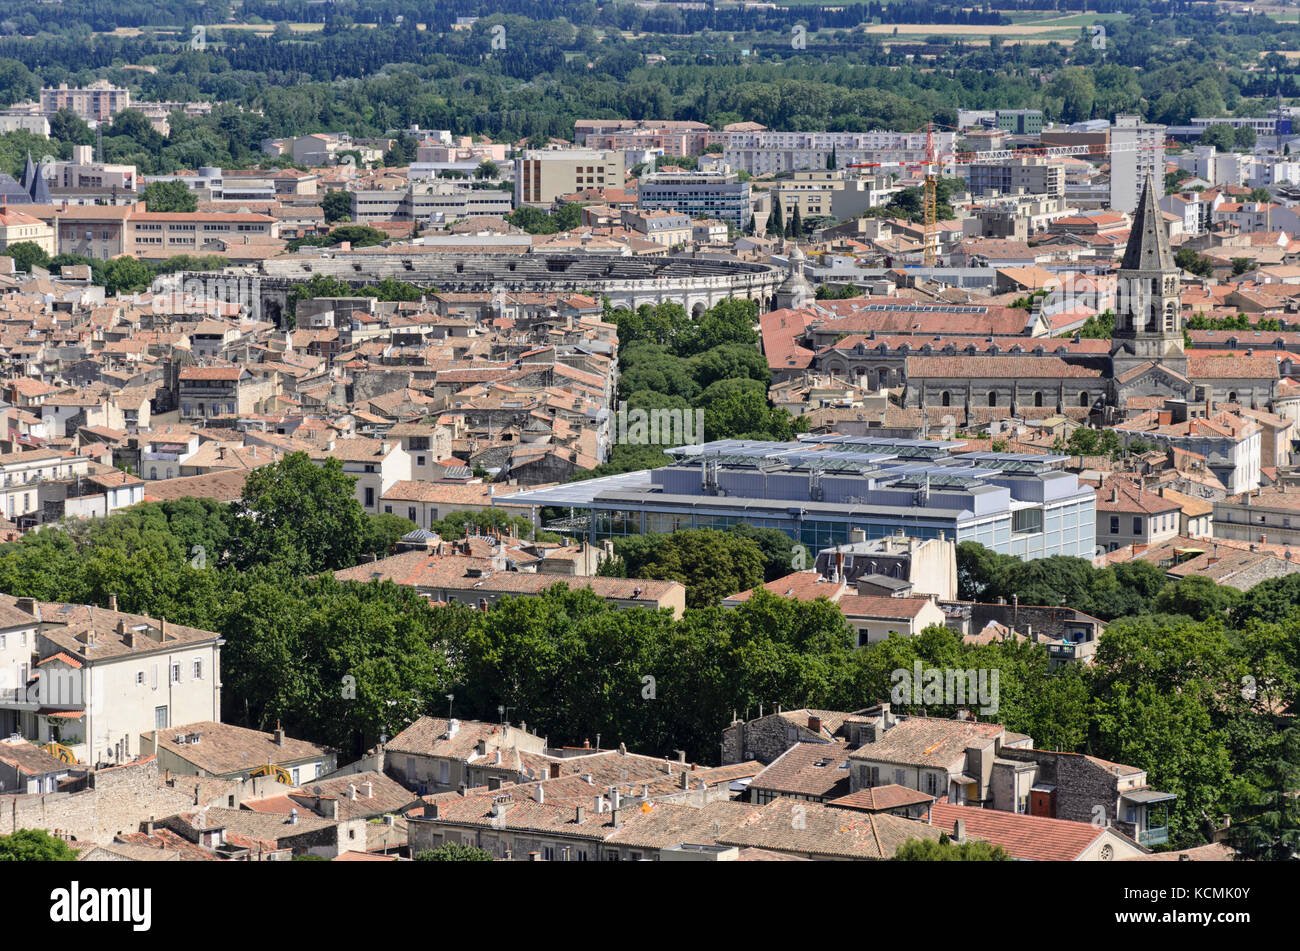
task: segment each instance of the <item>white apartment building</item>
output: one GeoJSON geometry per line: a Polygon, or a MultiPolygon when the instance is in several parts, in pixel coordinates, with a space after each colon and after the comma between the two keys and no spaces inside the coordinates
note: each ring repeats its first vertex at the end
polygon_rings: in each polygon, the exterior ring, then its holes
{"type": "Polygon", "coordinates": [[[412,480],[411,457],[396,439],[382,440],[355,437],[357,438],[332,440],[326,449],[312,451],[311,460],[318,465],[323,465],[328,458],[337,458],[342,462],[344,472],[356,478],[355,493],[357,499],[367,513],[374,514],[380,512],[379,501],[386,491],[399,482],[412,480]]]}
{"type": "Polygon", "coordinates": [[[1157,201],[1164,195],[1165,125],[1144,123],[1138,115],[1117,115],[1110,131],[1110,205],[1113,210],[1131,213],[1136,209],[1143,185],[1149,175],[1154,181],[1157,201]]]}
{"type": "MultiPolygon", "coordinates": [[[[926,134],[877,131],[863,133],[847,132],[802,132],[740,131],[723,135],[723,159],[729,167],[756,175],[788,171],[825,169],[833,150],[838,168],[865,162],[917,162],[925,160],[926,134]]],[[[957,134],[953,132],[934,132],[935,152],[948,154],[954,150],[957,134]]]]}
{"type": "Polygon", "coordinates": [[[140,753],[139,734],[181,722],[220,719],[220,648],[223,642],[219,634],[117,611],[114,596],[107,607],[39,602],[0,594],[0,677],[0,733],[20,733],[36,744],[59,743],[80,763],[111,765],[126,762],[140,753]],[[39,669],[40,677],[32,682],[33,673],[39,669]]]}
{"type": "Polygon", "coordinates": [[[43,482],[70,479],[89,474],[89,459],[83,456],[66,454],[57,450],[48,449],[14,453],[0,454],[0,515],[13,521],[41,511],[40,487],[43,482]]]}

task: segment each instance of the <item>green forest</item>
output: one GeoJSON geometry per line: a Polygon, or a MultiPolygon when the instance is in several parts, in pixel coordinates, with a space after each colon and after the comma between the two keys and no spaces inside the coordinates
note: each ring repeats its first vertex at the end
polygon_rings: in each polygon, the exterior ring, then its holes
{"type": "MultiPolygon", "coordinates": [[[[1257,114],[1277,95],[1300,97],[1300,63],[1277,52],[1300,49],[1300,24],[1193,3],[1090,3],[1099,16],[1123,9],[1130,15],[1106,20],[1106,48],[1095,48],[1085,22],[1068,41],[967,43],[958,36],[934,36],[935,59],[921,61],[864,29],[873,23],[1010,24],[1031,16],[1066,16],[1077,4],[1003,1],[997,10],[917,3],[805,5],[758,10],[712,5],[706,10],[573,0],[529,3],[460,2],[440,5],[265,2],[241,4],[238,23],[228,23],[229,5],[169,2],[32,4],[0,1],[0,106],[34,98],[42,85],[82,85],[99,78],[130,88],[135,100],[216,102],[212,114],[193,118],[174,112],[169,135],[158,134],[134,109],[121,114],[103,132],[104,159],[135,164],[146,174],[208,164],[239,168],[260,160],[263,140],[326,130],[375,137],[417,126],[539,145],[552,136],[572,138],[575,118],[691,119],[716,125],[751,120],[777,129],[912,130],[931,120],[952,126],[957,108],[1042,108],[1050,120],[1073,121],[1131,111],[1163,123],[1181,123],[1196,115],[1257,114]],[[807,49],[793,49],[789,37],[795,23],[808,29],[807,49]],[[450,29],[458,16],[478,17],[468,29],[450,29]],[[257,24],[276,24],[274,31],[255,32],[257,24]],[[195,49],[196,26],[206,31],[195,49]]],[[[0,167],[13,174],[27,153],[67,156],[72,146],[96,141],[85,123],[68,114],[57,118],[49,141],[21,132],[0,137],[0,167]]]]}

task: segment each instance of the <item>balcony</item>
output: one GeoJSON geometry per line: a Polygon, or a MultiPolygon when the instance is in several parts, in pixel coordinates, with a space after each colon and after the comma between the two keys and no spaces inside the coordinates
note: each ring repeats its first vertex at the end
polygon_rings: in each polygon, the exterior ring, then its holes
{"type": "Polygon", "coordinates": [[[1158,828],[1151,828],[1139,831],[1137,837],[1137,841],[1142,845],[1146,847],[1150,847],[1162,845],[1168,842],[1169,836],[1169,831],[1167,826],[1158,828]]]}

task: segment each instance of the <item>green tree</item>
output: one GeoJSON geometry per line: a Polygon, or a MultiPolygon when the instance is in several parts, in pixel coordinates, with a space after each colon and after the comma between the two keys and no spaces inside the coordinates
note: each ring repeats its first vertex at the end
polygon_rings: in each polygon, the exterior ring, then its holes
{"type": "Polygon", "coordinates": [[[764,556],[757,542],[735,534],[708,529],[689,529],[667,534],[653,534],[627,537],[615,541],[615,552],[626,562],[628,577],[678,581],[687,587],[687,604],[691,607],[704,607],[717,604],[723,597],[759,586],[764,578],[764,556]]]}
{"type": "Polygon", "coordinates": [[[44,830],[36,829],[19,829],[9,835],[0,835],[0,862],[25,862],[76,861],[76,852],[63,840],[55,837],[44,830]]]}
{"type": "Polygon", "coordinates": [[[1213,145],[1219,152],[1231,152],[1236,144],[1236,133],[1232,126],[1226,123],[1216,123],[1208,126],[1198,139],[1198,145],[1213,145]]]}
{"type": "Polygon", "coordinates": [[[66,107],[57,111],[50,119],[50,138],[69,145],[90,145],[94,143],[95,136],[89,125],[72,110],[66,107]]]}
{"type": "Polygon", "coordinates": [[[771,236],[782,237],[786,234],[786,229],[783,221],[781,203],[779,195],[771,191],[771,202],[772,208],[767,223],[767,235],[771,236]]]}
{"type": "Polygon", "coordinates": [[[474,862],[493,861],[491,854],[485,850],[477,847],[459,843],[447,842],[433,849],[422,850],[415,855],[414,860],[422,862],[474,862]]]}
{"type": "Polygon", "coordinates": [[[104,262],[102,269],[105,291],[114,295],[142,291],[150,285],[153,279],[153,272],[147,264],[129,256],[121,256],[104,262]]]}
{"type": "Polygon", "coordinates": [[[493,161],[489,159],[484,159],[477,167],[475,171],[475,177],[481,180],[494,179],[500,177],[500,167],[493,161]]]}
{"type": "Polygon", "coordinates": [[[323,570],[334,570],[354,565],[365,534],[364,512],[354,495],[355,477],[345,474],[338,458],[327,458],[322,465],[315,465],[305,452],[293,452],[270,465],[251,471],[239,502],[234,503],[232,554],[235,564],[243,568],[261,564],[278,564],[298,574],[310,574],[323,570]]]}
{"type": "Polygon", "coordinates": [[[951,842],[945,833],[940,840],[913,838],[908,840],[898,847],[893,857],[894,861],[1010,861],[1011,857],[999,846],[978,840],[969,840],[959,844],[951,842]]]}
{"type": "Polygon", "coordinates": [[[177,180],[172,181],[156,181],[147,185],[141,197],[149,212],[162,213],[191,213],[197,210],[197,198],[184,182],[177,180]]]}
{"type": "Polygon", "coordinates": [[[1159,613],[1187,615],[1200,622],[1215,617],[1221,617],[1233,608],[1242,598],[1241,592],[1226,585],[1219,585],[1208,577],[1193,575],[1178,580],[1164,587],[1156,597],[1154,607],[1159,613]]]}
{"type": "Polygon", "coordinates": [[[1234,816],[1229,832],[1229,843],[1237,850],[1239,859],[1261,861],[1292,861],[1300,857],[1300,800],[1294,793],[1300,786],[1300,729],[1291,726],[1279,736],[1277,755],[1269,762],[1265,772],[1271,779],[1266,794],[1234,816]]]}
{"type": "Polygon", "coordinates": [[[350,221],[352,206],[352,195],[344,189],[331,189],[326,192],[321,201],[324,218],[327,224],[331,224],[341,221],[350,221]]]}
{"type": "Polygon", "coordinates": [[[49,268],[51,260],[50,255],[44,249],[34,242],[28,241],[21,241],[9,245],[2,253],[13,258],[16,270],[31,273],[33,267],[49,268]]]}

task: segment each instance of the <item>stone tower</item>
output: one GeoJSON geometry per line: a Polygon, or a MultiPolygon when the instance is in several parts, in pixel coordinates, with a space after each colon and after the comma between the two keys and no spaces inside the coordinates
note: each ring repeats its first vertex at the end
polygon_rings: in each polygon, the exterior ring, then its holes
{"type": "Polygon", "coordinates": [[[1148,175],[1135,213],[1129,238],[1117,277],[1117,304],[1111,352],[1113,376],[1118,384],[1133,382],[1148,375],[1139,371],[1148,363],[1175,374],[1184,382],[1187,375],[1187,360],[1184,350],[1180,292],[1180,269],[1175,265],[1165,224],[1157,204],[1156,191],[1152,179],[1148,175]]]}

